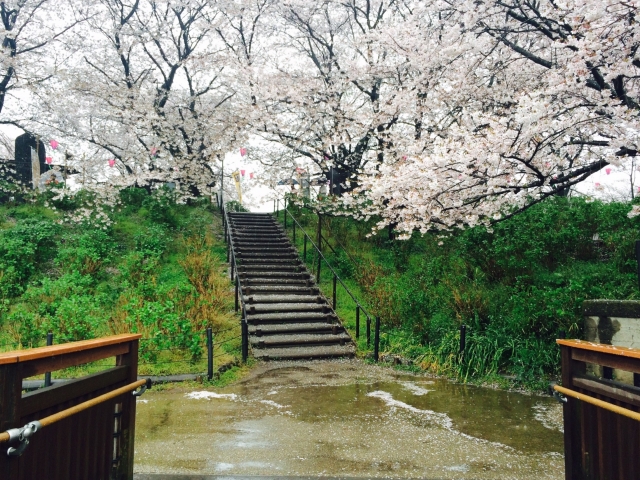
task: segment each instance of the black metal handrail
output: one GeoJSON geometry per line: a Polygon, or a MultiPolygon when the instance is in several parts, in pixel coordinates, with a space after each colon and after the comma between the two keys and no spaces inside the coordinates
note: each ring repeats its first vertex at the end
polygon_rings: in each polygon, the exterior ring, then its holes
{"type": "Polygon", "coordinates": [[[239,291],[240,287],[237,272],[237,261],[235,255],[235,249],[233,243],[233,239],[230,230],[230,223],[225,205],[221,202],[221,206],[224,234],[224,238],[227,244],[227,261],[230,265],[230,273],[231,281],[235,283],[235,311],[237,312],[241,305],[242,356],[243,363],[246,363],[248,356],[248,326],[246,316],[246,308],[243,296],[239,291]]]}
{"type": "MultiPolygon", "coordinates": [[[[371,328],[372,318],[375,318],[374,343],[374,361],[378,361],[380,338],[380,319],[378,316],[374,317],[366,310],[340,277],[336,271],[323,254],[321,250],[289,210],[288,210],[285,198],[284,212],[284,227],[286,232],[286,219],[288,214],[293,222],[293,239],[295,245],[296,231],[296,226],[301,230],[304,235],[304,260],[306,263],[307,243],[309,241],[318,254],[318,262],[316,280],[320,285],[321,265],[323,260],[333,275],[333,308],[336,309],[337,303],[337,295],[336,288],[338,281],[345,291],[350,297],[356,305],[356,339],[359,339],[360,329],[360,310],[366,316],[366,327],[367,345],[371,344],[371,328]]],[[[320,232],[319,237],[321,241],[322,237],[320,232]]]]}

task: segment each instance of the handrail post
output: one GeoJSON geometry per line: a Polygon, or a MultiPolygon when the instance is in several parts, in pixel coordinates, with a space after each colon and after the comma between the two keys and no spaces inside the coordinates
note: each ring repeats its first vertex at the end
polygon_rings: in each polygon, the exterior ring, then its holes
{"type": "Polygon", "coordinates": [[[304,235],[304,256],[303,254],[304,261],[306,264],[307,254],[307,237],[308,236],[304,235]]]}
{"type": "Polygon", "coordinates": [[[207,352],[208,356],[207,357],[208,361],[207,366],[208,366],[207,371],[207,377],[210,382],[213,377],[213,343],[212,328],[208,327],[206,330],[207,342],[207,352]]]}
{"type": "Polygon", "coordinates": [[[321,275],[321,264],[322,258],[320,254],[319,253],[318,258],[317,273],[316,280],[319,286],[320,283],[321,275]]]}
{"type": "Polygon", "coordinates": [[[246,363],[248,356],[248,327],[246,319],[246,312],[243,307],[242,322],[241,320],[242,338],[242,363],[246,363]]]}
{"type": "Polygon", "coordinates": [[[273,202],[273,211],[275,214],[276,210],[276,199],[274,199],[273,202]]]}
{"type": "MultiPolygon", "coordinates": [[[[51,372],[46,372],[45,375],[44,383],[44,387],[48,387],[52,385],[51,378],[51,372]]],[[[48,332],[46,338],[46,345],[50,347],[53,343],[53,334],[52,332],[48,332]]]]}
{"type": "Polygon", "coordinates": [[[356,332],[356,339],[359,339],[360,333],[360,307],[358,303],[356,306],[356,328],[355,326],[356,332]]]}
{"type": "MultiPolygon", "coordinates": [[[[136,406],[136,398],[132,395],[124,395],[122,398],[121,418],[120,422],[121,440],[121,459],[117,478],[133,479],[134,451],[135,428],[136,406]]],[[[132,383],[138,381],[138,360],[139,340],[134,340],[129,343],[129,352],[116,357],[116,366],[127,366],[129,371],[128,383],[132,383]]]]}
{"type": "Polygon", "coordinates": [[[322,251],[322,246],[321,221],[321,215],[322,214],[318,213],[318,217],[317,236],[317,243],[318,249],[321,253],[322,251]]]}
{"type": "Polygon", "coordinates": [[[235,283],[235,312],[238,312],[239,308],[239,281],[238,276],[236,276],[235,283]]]}
{"type": "Polygon", "coordinates": [[[332,290],[333,296],[333,309],[335,310],[337,307],[337,277],[334,273],[333,278],[333,292],[332,290]]]}
{"type": "Polygon", "coordinates": [[[293,221],[293,216],[292,218],[293,236],[293,242],[295,247],[296,239],[296,223],[297,222],[293,221]]]}
{"type": "Polygon", "coordinates": [[[380,332],[380,317],[376,315],[375,320],[375,327],[374,348],[374,361],[377,363],[379,360],[379,354],[380,332]]]}
{"type": "Polygon", "coordinates": [[[466,346],[466,325],[462,324],[460,327],[460,353],[461,357],[464,357],[464,354],[466,346]]]}
{"type": "Polygon", "coordinates": [[[279,199],[277,199],[277,206],[275,214],[276,212],[276,218],[280,217],[279,216],[279,209],[280,211],[279,204],[279,199]]]}
{"type": "Polygon", "coordinates": [[[367,315],[366,326],[366,330],[367,344],[368,348],[370,346],[371,334],[371,320],[369,316],[370,315],[367,315]]]}
{"type": "Polygon", "coordinates": [[[230,277],[231,281],[234,281],[234,277],[235,261],[235,255],[233,255],[231,256],[230,269],[230,277]]]}
{"type": "Polygon", "coordinates": [[[287,216],[286,199],[285,201],[285,205],[283,213],[284,217],[284,228],[286,232],[287,226],[287,216]]]}

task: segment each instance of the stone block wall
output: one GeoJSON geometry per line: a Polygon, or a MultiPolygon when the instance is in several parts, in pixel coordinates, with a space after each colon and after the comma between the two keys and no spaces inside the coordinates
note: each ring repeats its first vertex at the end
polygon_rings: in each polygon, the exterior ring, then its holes
{"type": "MultiPolygon", "coordinates": [[[[640,349],[640,301],[598,300],[588,300],[583,303],[584,323],[584,340],[611,345],[640,349]]],[[[633,384],[633,374],[626,372],[614,370],[614,379],[629,384],[633,384]]],[[[595,375],[602,376],[602,369],[598,367],[592,370],[595,375]]]]}

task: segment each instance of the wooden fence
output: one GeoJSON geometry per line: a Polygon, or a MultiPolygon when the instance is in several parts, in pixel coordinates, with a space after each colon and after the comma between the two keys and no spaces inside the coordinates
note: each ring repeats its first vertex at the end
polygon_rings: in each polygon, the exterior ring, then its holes
{"type": "Polygon", "coordinates": [[[125,334],[98,339],[0,354],[0,478],[8,480],[38,479],[59,480],[85,479],[120,480],[133,478],[134,433],[135,429],[135,398],[131,393],[146,382],[137,378],[138,344],[140,335],[125,334]],[[114,367],[95,374],[27,393],[22,392],[22,380],[26,378],[115,356],[114,367]],[[16,438],[19,429],[34,421],[39,421],[21,433],[22,437],[27,437],[28,445],[16,438]],[[21,455],[15,455],[21,448],[25,448],[21,455]]]}
{"type": "Polygon", "coordinates": [[[558,340],[562,356],[562,386],[554,388],[564,396],[565,479],[571,480],[637,480],[640,476],[640,409],[640,389],[631,382],[625,383],[613,380],[613,369],[632,373],[637,385],[640,372],[640,350],[575,340],[558,340]]]}

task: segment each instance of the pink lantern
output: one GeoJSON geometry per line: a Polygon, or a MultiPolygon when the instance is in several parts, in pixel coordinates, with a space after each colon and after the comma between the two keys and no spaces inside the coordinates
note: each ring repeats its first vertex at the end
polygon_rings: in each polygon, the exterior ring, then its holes
{"type": "Polygon", "coordinates": [[[611,172],[611,168],[606,168],[605,171],[608,176],[611,172]]]}
{"type": "Polygon", "coordinates": [[[243,169],[241,169],[240,172],[243,177],[245,176],[245,170],[243,169]]]}
{"type": "Polygon", "coordinates": [[[55,151],[58,147],[59,143],[55,140],[51,139],[53,140],[50,140],[50,145],[55,151]]]}
{"type": "Polygon", "coordinates": [[[116,162],[115,159],[109,159],[108,162],[109,167],[114,167],[116,162]]]}
{"type": "Polygon", "coordinates": [[[402,160],[407,160],[407,156],[405,154],[403,157],[402,155],[402,160]]]}
{"type": "Polygon", "coordinates": [[[253,179],[254,178],[254,174],[255,173],[251,172],[250,172],[249,176],[250,174],[250,179],[253,179]]]}
{"type": "Polygon", "coordinates": [[[51,158],[53,157],[46,157],[45,160],[46,164],[50,165],[51,164],[53,159],[51,158]]]}
{"type": "Polygon", "coordinates": [[[595,182],[595,187],[596,189],[601,187],[601,184],[599,182],[595,182]]]}
{"type": "Polygon", "coordinates": [[[156,156],[158,153],[158,148],[156,147],[152,147],[150,150],[151,157],[152,156],[156,156]]]}
{"type": "Polygon", "coordinates": [[[245,156],[247,153],[247,149],[245,148],[240,148],[240,152],[241,156],[245,156]]]}

